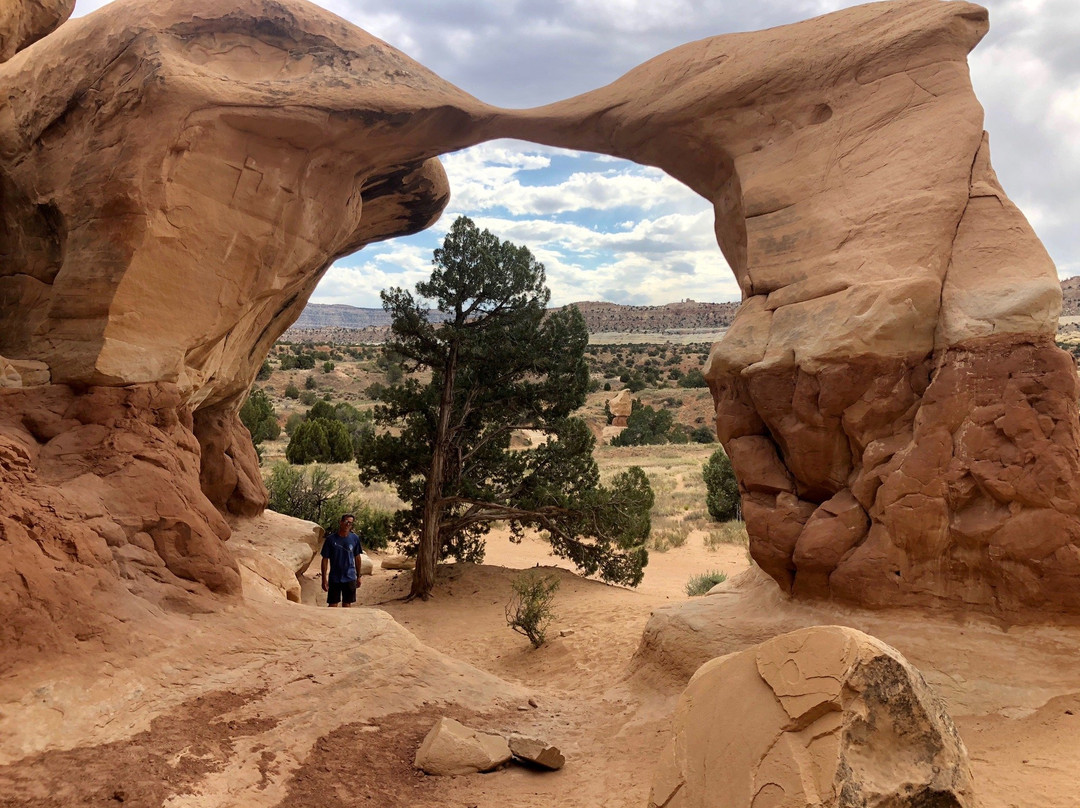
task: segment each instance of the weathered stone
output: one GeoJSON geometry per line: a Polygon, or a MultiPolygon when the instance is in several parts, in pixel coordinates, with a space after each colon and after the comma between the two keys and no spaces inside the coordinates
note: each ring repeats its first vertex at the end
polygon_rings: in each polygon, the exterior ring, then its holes
{"type": "Polygon", "coordinates": [[[415,568],[415,558],[408,557],[403,555],[393,555],[384,557],[380,561],[381,568],[387,570],[411,570],[415,568]]]}
{"type": "Polygon", "coordinates": [[[514,757],[549,770],[559,770],[565,765],[565,758],[558,748],[541,740],[521,735],[510,735],[509,740],[509,747],[514,757]]]}
{"type": "Polygon", "coordinates": [[[424,739],[415,756],[414,766],[431,775],[459,775],[491,771],[511,760],[511,750],[504,737],[471,729],[452,719],[444,717],[438,720],[424,739]]]}
{"type": "Polygon", "coordinates": [[[612,415],[612,421],[611,426],[616,427],[625,427],[627,424],[627,420],[633,409],[633,399],[629,390],[624,388],[615,396],[607,401],[608,408],[612,415]]]}
{"type": "Polygon", "coordinates": [[[672,740],[661,756],[649,801],[650,808],[751,808],[755,806],[886,806],[914,808],[931,805],[956,808],[977,806],[966,750],[940,699],[896,650],[854,629],[829,626],[802,629],[704,664],[692,678],[677,706],[672,740]]]}
{"type": "Polygon", "coordinates": [[[18,52],[53,31],[70,16],[75,6],[75,0],[5,0],[0,7],[0,62],[8,60],[18,52]]]}

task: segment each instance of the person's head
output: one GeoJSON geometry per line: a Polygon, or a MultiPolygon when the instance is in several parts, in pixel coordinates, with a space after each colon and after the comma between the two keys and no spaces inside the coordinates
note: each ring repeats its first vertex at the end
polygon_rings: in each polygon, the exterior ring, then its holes
{"type": "Polygon", "coordinates": [[[341,516],[339,526],[339,530],[350,530],[355,522],[355,518],[353,514],[347,513],[341,516]]]}

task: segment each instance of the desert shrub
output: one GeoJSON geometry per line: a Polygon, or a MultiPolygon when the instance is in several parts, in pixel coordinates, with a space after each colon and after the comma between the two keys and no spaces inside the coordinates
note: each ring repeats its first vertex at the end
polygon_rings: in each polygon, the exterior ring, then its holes
{"type": "Polygon", "coordinates": [[[712,443],[716,441],[715,430],[710,427],[702,425],[693,429],[690,433],[690,440],[695,443],[706,444],[712,443]]]}
{"type": "Polygon", "coordinates": [[[314,375],[310,374],[305,378],[304,386],[306,390],[312,391],[317,389],[318,385],[314,375]]]}
{"type": "Polygon", "coordinates": [[[287,435],[291,437],[297,427],[304,422],[305,418],[301,413],[292,413],[287,418],[284,429],[287,435]]]}
{"type": "Polygon", "coordinates": [[[312,406],[317,400],[317,396],[316,392],[309,390],[305,390],[300,393],[299,398],[300,403],[306,406],[312,406]]]}
{"type": "Polygon", "coordinates": [[[687,541],[689,534],[689,529],[684,526],[677,524],[673,527],[653,530],[650,535],[649,544],[650,549],[662,553],[674,548],[682,547],[687,541]]]}
{"type": "Polygon", "coordinates": [[[324,374],[328,374],[334,370],[336,366],[333,361],[325,361],[322,366],[322,370],[324,374]]]}
{"type": "Polygon", "coordinates": [[[284,371],[295,369],[297,365],[295,356],[291,354],[283,354],[280,358],[280,368],[284,371]]]}
{"type": "Polygon", "coordinates": [[[715,586],[720,583],[726,581],[727,577],[725,573],[715,570],[691,577],[688,581],[685,587],[686,594],[691,597],[705,594],[715,586]]]}
{"type": "Polygon", "coordinates": [[[325,526],[336,521],[341,514],[349,511],[351,490],[333,477],[330,471],[324,466],[314,465],[304,468],[295,468],[285,463],[276,463],[266,481],[269,498],[269,506],[272,510],[325,526]]]}
{"type": "Polygon", "coordinates": [[[315,359],[313,355],[309,354],[299,354],[296,358],[296,369],[305,369],[309,370],[315,368],[315,359]]]}
{"type": "Polygon", "coordinates": [[[298,399],[300,394],[299,388],[293,383],[291,381],[286,387],[284,393],[284,397],[292,399],[298,399]]]}
{"type": "Polygon", "coordinates": [[[741,504],[736,478],[729,459],[723,449],[717,449],[703,465],[702,474],[707,488],[706,503],[710,514],[718,521],[726,522],[740,518],[741,504]]]}
{"type": "Polygon", "coordinates": [[[353,488],[334,478],[329,469],[321,465],[311,465],[300,469],[285,463],[276,463],[265,483],[269,493],[269,506],[272,510],[319,524],[329,531],[335,528],[342,513],[353,513],[355,518],[354,530],[361,538],[364,549],[380,550],[386,547],[390,539],[393,514],[368,505],[357,499],[353,488]]]}
{"type": "Polygon", "coordinates": [[[708,386],[701,370],[695,368],[687,372],[683,377],[678,380],[678,386],[685,388],[703,388],[708,386]]]}
{"type": "Polygon", "coordinates": [[[611,386],[610,382],[605,382],[603,386],[603,390],[606,392],[610,392],[611,390],[611,386]]]}
{"type": "Polygon", "coordinates": [[[555,593],[559,587],[559,579],[553,575],[543,575],[531,570],[517,576],[512,583],[512,595],[505,608],[506,622],[511,629],[527,637],[534,648],[539,648],[546,640],[547,629],[555,615],[552,606],[555,593]]]}
{"type": "Polygon", "coordinates": [[[272,373],[272,367],[268,358],[264,360],[256,376],[256,381],[265,381],[269,379],[272,373]]]}
{"type": "Polygon", "coordinates": [[[733,520],[722,524],[707,533],[704,540],[704,547],[713,552],[723,545],[735,545],[748,546],[749,541],[744,522],[733,520]]]}

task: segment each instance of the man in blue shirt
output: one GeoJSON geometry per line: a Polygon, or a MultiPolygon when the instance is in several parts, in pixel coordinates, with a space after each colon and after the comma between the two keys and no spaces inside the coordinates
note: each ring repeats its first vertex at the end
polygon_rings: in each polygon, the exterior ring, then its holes
{"type": "Polygon", "coordinates": [[[341,517],[338,529],[326,536],[321,553],[322,590],[328,593],[327,606],[336,607],[340,603],[343,608],[351,607],[356,600],[356,595],[359,584],[360,557],[362,553],[360,537],[351,530],[356,518],[351,514],[345,514],[341,517]]]}

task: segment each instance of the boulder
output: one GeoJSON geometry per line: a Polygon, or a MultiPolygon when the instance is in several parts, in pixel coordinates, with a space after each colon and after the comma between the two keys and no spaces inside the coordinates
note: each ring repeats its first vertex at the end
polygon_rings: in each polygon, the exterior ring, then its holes
{"type": "Polygon", "coordinates": [[[510,746],[502,736],[481,732],[467,727],[452,719],[443,717],[436,722],[419,747],[414,760],[414,766],[430,775],[458,775],[491,771],[508,762],[512,756],[510,746]]]}
{"type": "Polygon", "coordinates": [[[706,663],[694,675],[676,706],[672,738],[660,757],[649,799],[649,808],[760,808],[767,806],[798,806],[882,808],[973,808],[977,805],[965,747],[941,700],[896,650],[868,635],[847,627],[825,626],[798,630],[706,663]]]}
{"type": "Polygon", "coordinates": [[[380,562],[381,568],[385,570],[411,570],[415,568],[415,558],[402,555],[394,555],[383,557],[380,562]]]}
{"type": "Polygon", "coordinates": [[[369,576],[374,574],[374,561],[367,555],[363,553],[360,557],[360,568],[358,571],[361,576],[369,576]]]}
{"type": "Polygon", "coordinates": [[[562,768],[565,763],[565,758],[558,748],[541,740],[516,734],[509,737],[509,747],[514,757],[548,770],[557,770],[562,768]]]}

